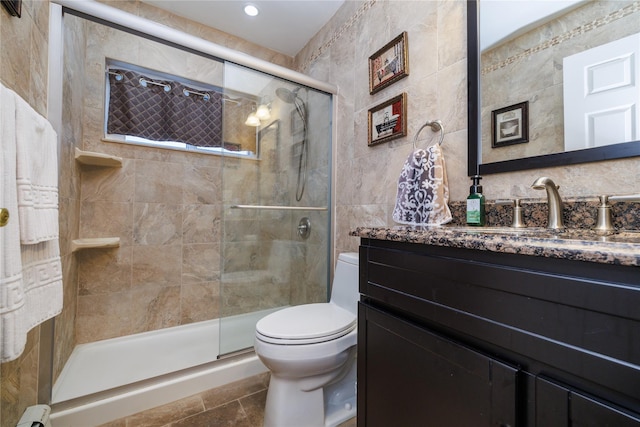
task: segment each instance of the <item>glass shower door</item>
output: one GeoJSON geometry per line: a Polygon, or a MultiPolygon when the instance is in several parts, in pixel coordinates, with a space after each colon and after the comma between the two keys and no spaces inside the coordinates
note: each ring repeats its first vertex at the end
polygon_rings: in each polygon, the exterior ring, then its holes
{"type": "MultiPolygon", "coordinates": [[[[266,314],[284,307],[327,300],[330,270],[330,217],[331,95],[232,64],[225,64],[225,87],[255,96],[255,103],[249,114],[254,113],[264,106],[270,115],[262,115],[251,129],[255,136],[256,158],[249,158],[226,153],[223,163],[223,218],[221,250],[220,305],[220,355],[229,354],[253,347],[255,323],[266,314]]],[[[226,127],[225,133],[230,139],[235,131],[226,127]]]]}

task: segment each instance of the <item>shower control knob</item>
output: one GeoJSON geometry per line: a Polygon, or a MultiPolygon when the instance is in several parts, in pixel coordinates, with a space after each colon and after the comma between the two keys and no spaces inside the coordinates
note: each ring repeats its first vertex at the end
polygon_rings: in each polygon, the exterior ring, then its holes
{"type": "Polygon", "coordinates": [[[302,239],[306,239],[309,237],[311,229],[311,223],[308,217],[303,217],[299,222],[297,229],[298,234],[302,239]]]}

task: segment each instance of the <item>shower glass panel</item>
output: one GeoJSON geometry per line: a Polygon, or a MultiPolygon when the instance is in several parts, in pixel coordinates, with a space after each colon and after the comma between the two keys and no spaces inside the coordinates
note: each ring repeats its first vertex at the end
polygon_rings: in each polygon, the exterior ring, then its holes
{"type": "MultiPolygon", "coordinates": [[[[266,314],[287,306],[327,301],[330,270],[330,182],[332,98],[329,94],[230,63],[225,63],[224,89],[256,96],[255,116],[251,116],[239,131],[245,132],[254,119],[252,130],[255,134],[259,147],[257,160],[225,156],[223,160],[222,175],[223,220],[222,225],[220,295],[220,355],[230,354],[252,347],[256,322],[266,314]]],[[[227,127],[224,134],[234,134],[227,127]]]]}

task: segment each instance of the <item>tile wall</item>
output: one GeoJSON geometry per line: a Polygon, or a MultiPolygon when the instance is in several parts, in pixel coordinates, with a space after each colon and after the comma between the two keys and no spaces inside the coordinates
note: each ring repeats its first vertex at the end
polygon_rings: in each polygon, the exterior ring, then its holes
{"type": "MultiPolygon", "coordinates": [[[[441,119],[446,130],[443,146],[452,201],[462,201],[467,197],[471,183],[467,174],[467,116],[466,7],[463,1],[396,1],[370,0],[362,2],[347,2],[296,57],[297,70],[339,86],[338,113],[338,141],[336,229],[336,252],[357,250],[359,238],[348,237],[348,231],[358,226],[393,226],[392,213],[395,203],[397,181],[403,162],[412,149],[411,143],[418,128],[428,120],[441,119]],[[373,95],[368,90],[368,57],[403,31],[407,31],[409,48],[409,76],[373,95]],[[367,113],[370,108],[403,92],[408,93],[408,137],[371,147],[367,147],[367,113]]],[[[621,194],[637,192],[640,179],[640,163],[636,158],[613,161],[533,170],[485,176],[482,182],[485,196],[491,200],[518,197],[542,201],[545,196],[529,187],[538,176],[550,176],[560,187],[561,195],[566,198],[585,198],[594,202],[598,194],[621,194]]],[[[417,146],[429,144],[436,136],[423,131],[417,146]]],[[[638,3],[634,2],[596,2],[601,8],[610,3],[638,3]]]]}

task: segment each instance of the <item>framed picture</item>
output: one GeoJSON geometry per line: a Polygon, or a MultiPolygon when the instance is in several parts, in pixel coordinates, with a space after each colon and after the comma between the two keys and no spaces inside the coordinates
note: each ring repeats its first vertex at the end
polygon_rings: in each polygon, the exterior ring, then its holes
{"type": "Polygon", "coordinates": [[[517,104],[492,111],[492,148],[494,148],[516,144],[529,142],[528,127],[528,101],[517,104]]]}
{"type": "Polygon", "coordinates": [[[406,136],[407,132],[406,93],[402,94],[374,107],[368,111],[368,145],[370,146],[392,140],[401,137],[406,136]]]}
{"type": "Polygon", "coordinates": [[[395,82],[407,76],[409,72],[408,67],[408,44],[407,33],[403,32],[385,46],[369,57],[369,84],[370,94],[373,94],[395,82]]]}
{"type": "Polygon", "coordinates": [[[22,0],[1,0],[2,5],[5,7],[12,16],[17,16],[19,19],[21,16],[21,8],[22,0]]]}

